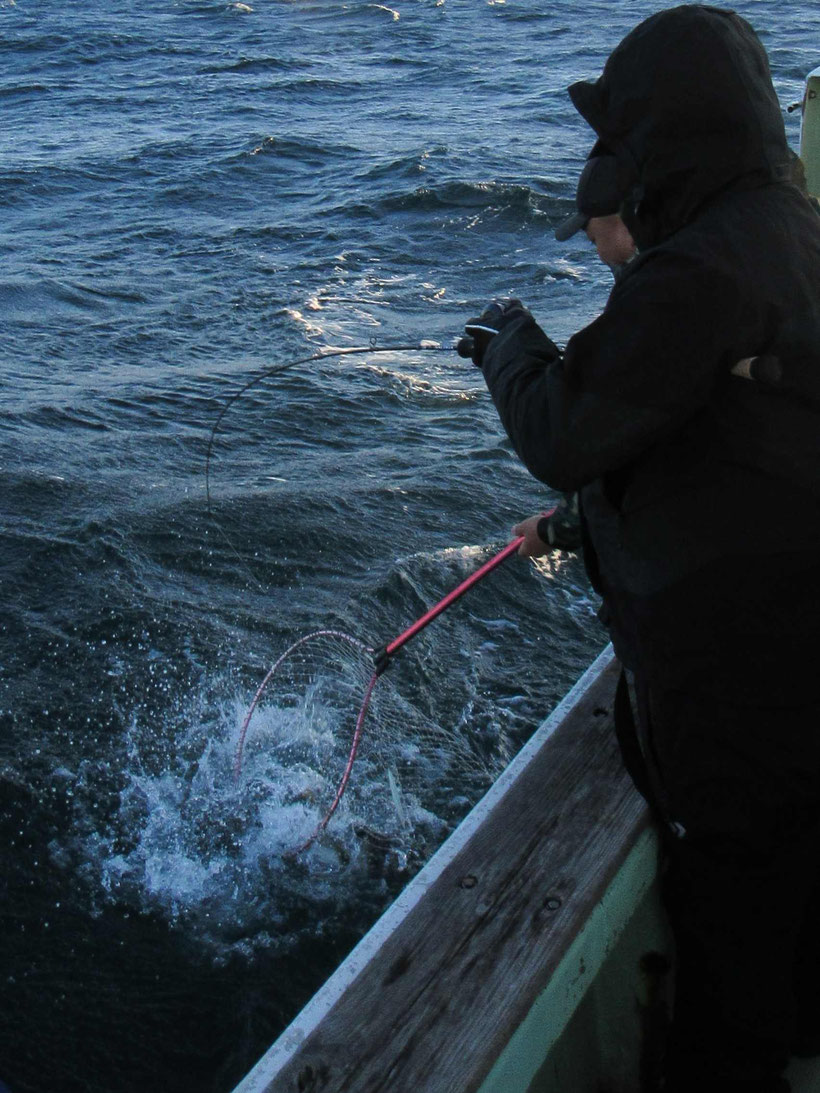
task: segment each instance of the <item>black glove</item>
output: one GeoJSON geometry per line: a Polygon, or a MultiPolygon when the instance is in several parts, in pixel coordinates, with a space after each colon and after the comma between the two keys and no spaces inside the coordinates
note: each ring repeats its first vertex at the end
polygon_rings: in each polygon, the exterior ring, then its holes
{"type": "Polygon", "coordinates": [[[517,298],[492,302],[479,317],[469,320],[465,327],[465,338],[460,341],[457,350],[461,356],[469,356],[477,367],[481,367],[485,353],[493,337],[512,321],[525,316],[531,316],[529,312],[517,298]]]}

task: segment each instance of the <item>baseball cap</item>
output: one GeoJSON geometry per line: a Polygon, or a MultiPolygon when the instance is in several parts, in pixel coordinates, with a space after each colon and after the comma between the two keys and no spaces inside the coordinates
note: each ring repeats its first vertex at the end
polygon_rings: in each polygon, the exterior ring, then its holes
{"type": "Polygon", "coordinates": [[[592,217],[611,215],[618,212],[622,201],[617,160],[614,155],[592,155],[588,159],[580,176],[576,192],[576,210],[558,224],[554,232],[556,240],[565,241],[584,228],[592,217]]]}

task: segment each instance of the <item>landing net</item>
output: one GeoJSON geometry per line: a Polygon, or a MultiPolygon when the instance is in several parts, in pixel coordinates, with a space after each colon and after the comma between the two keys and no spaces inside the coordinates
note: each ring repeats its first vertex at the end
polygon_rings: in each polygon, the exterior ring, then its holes
{"type": "Polygon", "coordinates": [[[455,796],[457,785],[473,780],[490,781],[489,764],[463,736],[436,724],[402,693],[389,672],[377,671],[374,650],[351,635],[335,630],[318,630],[295,641],[274,663],[258,688],[240,731],[234,766],[235,779],[241,778],[246,759],[258,748],[275,754],[276,761],[305,777],[310,787],[304,795],[317,809],[317,827],[297,852],[305,851],[324,830],[348,790],[349,804],[371,824],[382,830],[407,823],[408,812],[434,797],[455,796]]]}

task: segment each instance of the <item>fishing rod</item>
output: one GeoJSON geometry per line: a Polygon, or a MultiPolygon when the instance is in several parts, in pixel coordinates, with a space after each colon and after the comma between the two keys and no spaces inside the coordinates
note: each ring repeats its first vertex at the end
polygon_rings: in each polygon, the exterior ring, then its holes
{"type": "Polygon", "coordinates": [[[296,367],[330,358],[366,354],[378,354],[404,352],[453,352],[454,347],[450,346],[432,345],[421,342],[380,346],[374,345],[337,348],[329,347],[307,356],[302,357],[265,369],[246,383],[229,398],[220,412],[211,430],[206,451],[205,468],[205,478],[207,510],[211,514],[210,469],[216,435],[225,416],[234,404],[251,388],[269,378],[279,375],[296,367]]]}

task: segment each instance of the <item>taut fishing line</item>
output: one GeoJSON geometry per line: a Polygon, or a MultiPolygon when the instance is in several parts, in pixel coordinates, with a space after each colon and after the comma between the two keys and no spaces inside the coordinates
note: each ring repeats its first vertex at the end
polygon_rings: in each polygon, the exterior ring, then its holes
{"type": "MultiPolygon", "coordinates": [[[[437,791],[447,800],[459,795],[456,786],[471,774],[485,780],[490,776],[489,763],[460,734],[445,730],[424,716],[384,674],[400,649],[470,588],[516,552],[522,540],[517,537],[390,642],[378,648],[338,629],[320,629],[295,640],[274,662],[256,691],[240,730],[234,765],[234,779],[239,781],[251,745],[301,775],[300,799],[315,807],[318,820],[308,838],[301,837],[294,853],[306,851],[326,828],[350,785],[353,768],[357,763],[356,806],[376,827],[389,826],[389,815],[405,823],[407,801],[437,791]],[[247,733],[255,713],[261,725],[251,741],[247,733]]],[[[267,369],[249,381],[226,402],[212,428],[206,454],[206,495],[211,516],[210,468],[215,438],[225,414],[252,386],[297,366],[336,356],[372,353],[421,352],[453,352],[451,347],[418,344],[329,349],[267,369]]]]}

